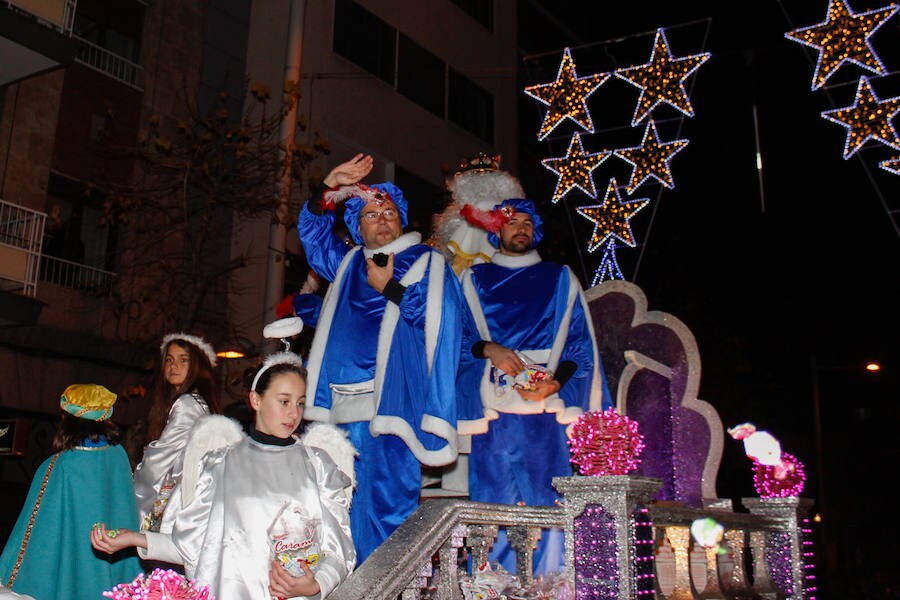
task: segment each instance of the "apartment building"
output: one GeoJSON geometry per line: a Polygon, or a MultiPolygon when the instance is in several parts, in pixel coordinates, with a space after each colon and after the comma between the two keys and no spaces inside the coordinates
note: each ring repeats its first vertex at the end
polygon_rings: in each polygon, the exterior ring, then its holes
{"type": "MultiPolygon", "coordinates": [[[[514,169],[517,159],[515,3],[502,0],[353,1],[175,0],[1,0],[0,5],[0,326],[0,425],[11,425],[8,437],[0,439],[0,480],[13,491],[2,499],[2,514],[16,515],[34,469],[48,453],[60,393],[69,383],[98,382],[121,394],[116,416],[127,426],[140,421],[148,407],[142,392],[149,386],[160,336],[175,327],[190,329],[222,348],[238,340],[250,357],[220,363],[227,403],[242,401],[241,374],[262,347],[261,329],[273,315],[274,301],[297,290],[305,273],[302,251],[290,224],[275,232],[270,214],[248,217],[222,209],[214,214],[210,238],[200,254],[206,273],[227,274],[206,285],[182,284],[174,303],[194,304],[187,320],[181,305],[166,313],[164,288],[181,270],[165,251],[186,243],[184,234],[168,236],[156,216],[138,211],[127,221],[107,218],[117,186],[141,188],[147,173],[128,149],[146,142],[149,130],[176,128],[195,111],[208,111],[223,102],[240,115],[248,81],[262,82],[277,100],[288,73],[299,65],[300,117],[294,140],[298,148],[316,137],[326,140],[331,153],[314,158],[308,170],[322,173],[357,152],[371,153],[377,161],[371,181],[393,180],[410,198],[412,225],[426,233],[433,213],[445,206],[444,179],[459,160],[481,151],[500,153],[507,168],[514,169]],[[147,235],[156,233],[160,242],[147,245],[147,235]]],[[[296,214],[308,190],[295,181],[289,194],[289,212],[296,214]]],[[[0,539],[4,539],[10,523],[0,523],[0,539]]],[[[278,181],[272,181],[273,201],[278,192],[278,181]]]]}

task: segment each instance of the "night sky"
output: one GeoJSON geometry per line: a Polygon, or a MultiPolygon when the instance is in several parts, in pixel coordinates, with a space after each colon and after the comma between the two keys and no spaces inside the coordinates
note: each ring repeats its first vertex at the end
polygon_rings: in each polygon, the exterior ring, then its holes
{"type": "MultiPolygon", "coordinates": [[[[899,177],[879,168],[877,163],[892,156],[888,148],[872,141],[846,161],[842,158],[846,129],[821,117],[821,111],[852,105],[860,75],[868,75],[879,98],[900,96],[900,74],[877,77],[856,66],[844,66],[820,90],[810,91],[817,52],[784,37],[784,33],[825,19],[827,0],[731,2],[610,3],[520,1],[520,87],[554,81],[564,47],[571,47],[579,77],[648,62],[656,28],[664,26],[673,56],[710,52],[711,58],[686,80],[695,115],[692,119],[668,107],[653,110],[662,141],[687,138],[691,143],[671,161],[675,189],[643,184],[630,198],[650,198],[651,203],[631,221],[639,246],[617,254],[626,278],[645,290],[651,310],[662,310],[681,319],[696,335],[703,364],[700,397],[717,407],[726,428],[749,420],[780,439],[784,450],[803,460],[809,477],[804,496],[815,498],[823,487],[828,540],[822,559],[835,568],[826,597],[854,585],[854,597],[890,597],[881,581],[866,595],[859,586],[838,580],[852,571],[871,581],[898,569],[880,564],[887,543],[896,557],[896,528],[885,527],[876,502],[890,501],[880,479],[897,474],[899,177]],[[818,382],[822,410],[824,478],[816,460],[813,382],[818,382]],[[866,360],[878,360],[882,373],[870,375],[861,370],[866,360]],[[756,164],[757,136],[763,163],[761,190],[756,164]]],[[[628,164],[611,157],[593,173],[599,195],[596,201],[575,190],[554,206],[549,203],[557,178],[539,160],[565,154],[571,134],[579,130],[569,122],[539,143],[536,138],[545,106],[522,93],[519,108],[523,131],[520,173],[525,192],[542,203],[542,211],[552,221],[543,255],[570,264],[587,285],[600,261],[600,252],[584,252],[592,227],[574,207],[601,203],[610,176],[623,183],[632,172],[628,164]]],[[[645,123],[629,127],[639,91],[621,80],[610,79],[592,96],[589,104],[596,132],[582,136],[586,151],[640,145],[645,123]]],[[[754,495],[749,464],[739,442],[727,438],[718,495],[735,499],[754,495]]],[[[890,73],[900,70],[900,16],[894,16],[870,38],[890,73]]],[[[857,13],[887,4],[850,2],[857,13]]]]}

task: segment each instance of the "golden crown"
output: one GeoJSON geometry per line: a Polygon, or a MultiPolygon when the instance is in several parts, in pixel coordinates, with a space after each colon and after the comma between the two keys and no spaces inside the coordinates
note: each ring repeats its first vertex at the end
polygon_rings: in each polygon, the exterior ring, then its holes
{"type": "Polygon", "coordinates": [[[497,171],[500,166],[501,157],[499,154],[492,156],[482,152],[475,156],[466,160],[461,161],[457,170],[457,174],[473,172],[478,172],[497,171]]]}

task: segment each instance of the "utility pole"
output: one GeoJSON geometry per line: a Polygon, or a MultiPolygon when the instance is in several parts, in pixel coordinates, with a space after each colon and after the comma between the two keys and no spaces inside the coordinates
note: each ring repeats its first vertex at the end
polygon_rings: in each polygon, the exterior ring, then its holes
{"type": "MultiPolygon", "coordinates": [[[[270,226],[266,288],[264,304],[264,321],[268,323],[275,319],[275,308],[281,299],[284,291],[285,268],[286,228],[284,224],[289,216],[289,203],[292,180],[291,166],[293,154],[299,103],[299,95],[294,100],[281,123],[280,138],[283,148],[279,154],[283,168],[276,187],[276,201],[270,226]]],[[[288,37],[285,52],[284,82],[295,82],[299,87],[301,66],[304,21],[306,0],[292,0],[290,6],[288,37]]]]}

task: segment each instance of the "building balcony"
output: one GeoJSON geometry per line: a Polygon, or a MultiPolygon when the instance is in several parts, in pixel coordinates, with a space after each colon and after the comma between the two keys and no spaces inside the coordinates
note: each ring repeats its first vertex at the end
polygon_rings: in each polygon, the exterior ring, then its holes
{"type": "Polygon", "coordinates": [[[76,47],[71,38],[71,34],[75,11],[75,0],[0,0],[0,88],[23,79],[65,66],[74,60],[76,47]]]}
{"type": "Polygon", "coordinates": [[[78,46],[76,57],[77,62],[106,75],[139,91],[143,91],[143,68],[139,65],[83,38],[73,34],[73,39],[77,42],[78,46]]]}

